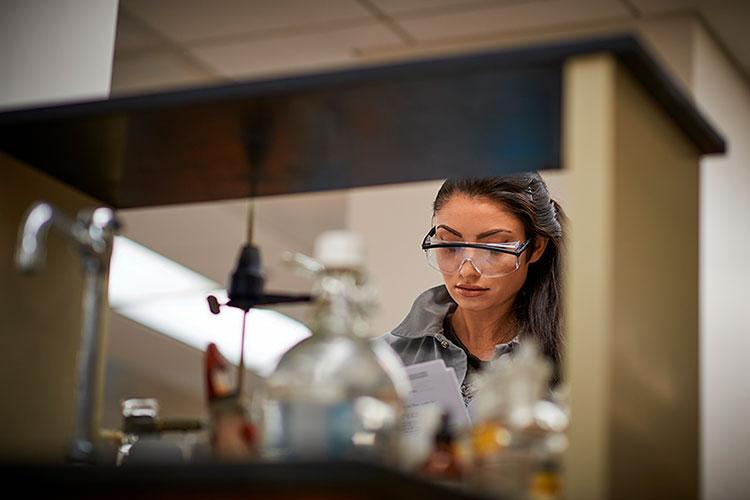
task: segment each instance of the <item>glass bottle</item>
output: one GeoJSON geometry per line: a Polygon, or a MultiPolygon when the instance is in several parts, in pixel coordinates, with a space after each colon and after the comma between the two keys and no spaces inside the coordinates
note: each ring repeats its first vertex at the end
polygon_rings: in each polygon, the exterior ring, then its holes
{"type": "Polygon", "coordinates": [[[266,458],[282,460],[361,460],[388,463],[398,451],[398,433],[403,410],[403,400],[396,382],[392,379],[393,367],[386,367],[374,350],[371,342],[364,334],[366,313],[372,302],[372,295],[362,273],[362,241],[351,232],[334,231],[322,234],[316,242],[316,259],[322,266],[317,273],[313,294],[316,298],[311,328],[313,335],[296,345],[282,357],[276,369],[267,379],[262,402],[263,453],[266,458]]]}
{"type": "Polygon", "coordinates": [[[127,460],[134,445],[136,444],[143,434],[148,434],[154,432],[158,418],[159,408],[158,400],[151,398],[131,398],[121,402],[122,420],[122,438],[117,451],[116,460],[116,465],[120,466],[127,460]]]}
{"type": "Polygon", "coordinates": [[[159,401],[154,398],[132,398],[121,401],[122,417],[122,430],[115,460],[115,465],[175,464],[188,463],[192,458],[192,449],[195,443],[196,434],[202,430],[205,425],[200,420],[192,419],[174,419],[162,420],[159,416],[159,401]]]}
{"type": "Polygon", "coordinates": [[[430,454],[420,468],[420,472],[424,475],[439,481],[448,482],[458,482],[462,475],[462,467],[459,460],[456,447],[455,437],[450,425],[450,415],[444,412],[441,416],[441,423],[438,430],[435,434],[433,442],[433,448],[430,454]]]}
{"type": "Polygon", "coordinates": [[[551,372],[551,365],[540,353],[533,340],[528,339],[522,342],[514,357],[497,359],[483,376],[476,400],[475,423],[472,433],[475,462],[470,481],[473,487],[487,494],[501,496],[505,498],[526,498],[530,493],[542,491],[542,486],[551,485],[548,474],[536,474],[539,463],[551,463],[555,458],[551,452],[551,445],[567,425],[567,418],[555,404],[545,399],[551,372]]]}

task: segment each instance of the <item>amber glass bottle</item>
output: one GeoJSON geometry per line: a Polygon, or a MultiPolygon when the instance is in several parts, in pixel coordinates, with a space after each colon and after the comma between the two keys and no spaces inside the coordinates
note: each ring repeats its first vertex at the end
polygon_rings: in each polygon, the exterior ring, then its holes
{"type": "Polygon", "coordinates": [[[424,475],[439,480],[459,480],[462,476],[462,469],[456,448],[455,437],[453,432],[450,427],[449,413],[443,413],[438,431],[436,432],[432,451],[420,469],[420,472],[424,475]]]}

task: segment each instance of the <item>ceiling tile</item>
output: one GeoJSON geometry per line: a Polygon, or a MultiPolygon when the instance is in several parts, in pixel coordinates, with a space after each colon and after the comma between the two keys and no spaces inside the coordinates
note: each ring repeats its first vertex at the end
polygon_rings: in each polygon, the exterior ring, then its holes
{"type": "Polygon", "coordinates": [[[401,26],[419,41],[523,31],[581,22],[628,17],[629,13],[620,2],[613,0],[538,0],[446,15],[400,20],[401,26]]]}
{"type": "Polygon", "coordinates": [[[396,35],[380,24],[373,25],[318,33],[228,44],[192,48],[191,53],[205,64],[211,67],[224,76],[239,78],[254,75],[260,75],[294,73],[356,62],[355,50],[362,48],[383,45],[392,45],[402,43],[396,35]]]}
{"type": "Polygon", "coordinates": [[[138,25],[139,23],[126,14],[119,12],[117,21],[115,49],[119,52],[154,48],[160,45],[160,40],[147,30],[138,25]]]}
{"type": "Polygon", "coordinates": [[[372,19],[370,14],[357,0],[326,0],[322,2],[302,2],[298,0],[158,0],[122,0],[122,7],[174,41],[183,42],[286,28],[311,24],[358,19],[372,19]]]}
{"type": "Polygon", "coordinates": [[[704,17],[727,48],[742,66],[750,66],[750,36],[748,36],[748,25],[750,21],[750,1],[744,0],[701,2],[700,10],[704,17]]]}
{"type": "Polygon", "coordinates": [[[216,82],[218,78],[207,75],[196,68],[187,61],[182,59],[179,55],[164,51],[159,51],[131,57],[114,57],[111,92],[117,94],[182,87],[216,82]]]}
{"type": "Polygon", "coordinates": [[[631,0],[636,7],[645,15],[666,14],[672,12],[684,11],[689,9],[698,12],[706,21],[716,35],[742,66],[750,66],[750,38],[747,34],[748,24],[750,20],[750,1],[746,0],[631,0]]]}

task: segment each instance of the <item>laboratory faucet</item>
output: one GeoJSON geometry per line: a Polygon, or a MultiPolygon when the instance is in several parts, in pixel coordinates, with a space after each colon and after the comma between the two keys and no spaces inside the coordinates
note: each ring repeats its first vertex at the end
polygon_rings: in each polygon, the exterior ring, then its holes
{"type": "Polygon", "coordinates": [[[51,227],[73,244],[79,252],[84,273],[84,291],[82,299],[82,329],[77,361],[75,415],[73,440],[68,451],[68,459],[73,462],[91,463],[96,461],[94,442],[99,430],[97,410],[98,399],[97,378],[101,361],[102,327],[102,306],[106,300],[106,285],[114,237],[121,225],[113,210],[104,206],[90,210],[81,210],[74,221],[51,204],[37,201],[27,212],[20,228],[18,246],[16,254],[16,265],[23,272],[34,272],[43,265],[45,259],[46,239],[51,227]]]}

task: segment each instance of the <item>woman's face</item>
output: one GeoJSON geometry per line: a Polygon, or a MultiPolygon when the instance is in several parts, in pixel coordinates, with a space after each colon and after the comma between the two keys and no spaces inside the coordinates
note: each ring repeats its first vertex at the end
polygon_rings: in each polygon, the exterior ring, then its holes
{"type": "MultiPolygon", "coordinates": [[[[456,194],[449,199],[435,215],[436,237],[442,240],[487,243],[504,243],[527,240],[522,221],[506,209],[503,205],[486,198],[476,198],[460,194],[456,194]]],[[[471,311],[495,309],[504,304],[511,305],[526,279],[529,264],[537,261],[543,254],[547,239],[537,238],[535,251],[529,257],[528,250],[521,255],[519,268],[510,274],[499,277],[488,278],[481,275],[469,261],[464,261],[457,274],[443,274],[444,283],[450,295],[460,308],[471,311]]]]}

